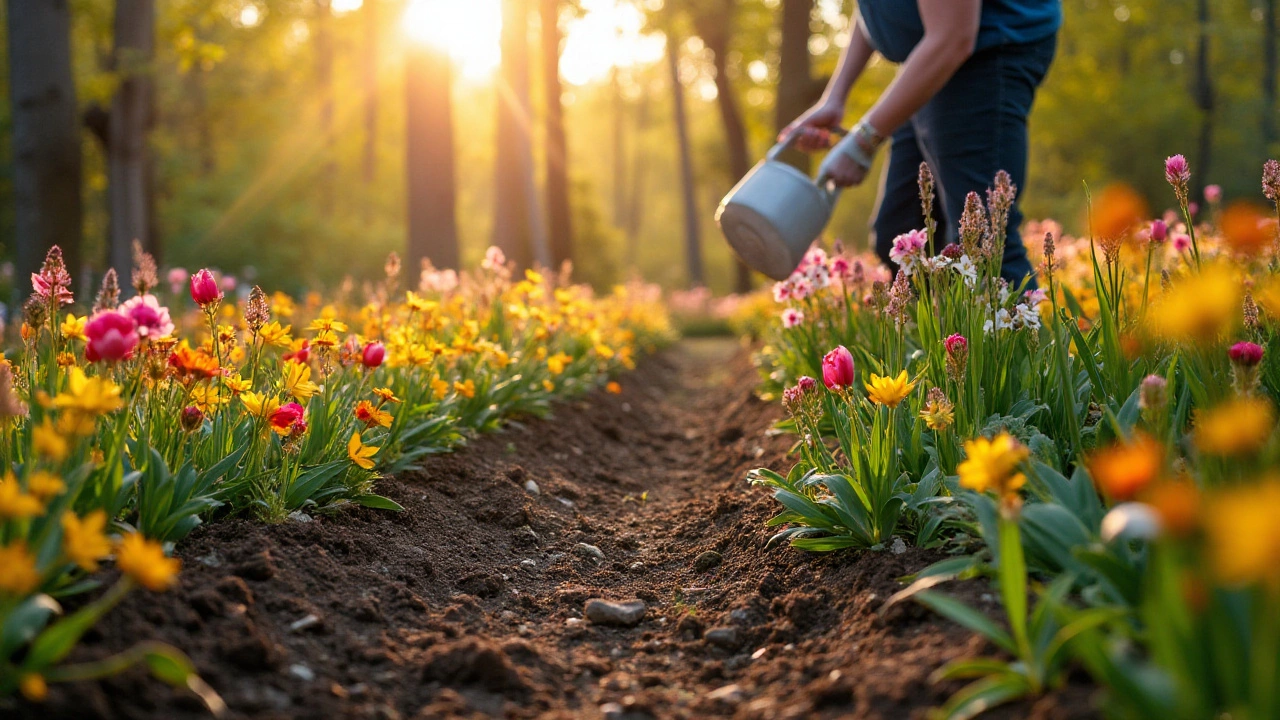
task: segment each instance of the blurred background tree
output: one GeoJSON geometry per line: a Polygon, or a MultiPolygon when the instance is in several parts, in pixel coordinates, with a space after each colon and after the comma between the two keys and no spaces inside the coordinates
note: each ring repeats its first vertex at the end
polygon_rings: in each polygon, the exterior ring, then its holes
{"type": "MultiPolygon", "coordinates": [[[[0,251],[14,292],[50,243],[65,246],[79,277],[126,264],[135,237],[173,266],[207,265],[288,292],[378,275],[390,250],[445,267],[474,265],[494,241],[523,263],[573,261],[579,276],[602,287],[635,274],[674,287],[705,284],[719,293],[745,288],[753,281],[734,261],[711,219],[719,199],[772,143],[778,129],[816,100],[848,35],[851,0],[34,0],[7,0],[0,64],[0,251]]],[[[1220,184],[1227,198],[1257,197],[1260,161],[1278,153],[1276,0],[1064,0],[1066,20],[1055,65],[1040,94],[1032,123],[1032,165],[1024,202],[1029,217],[1052,217],[1078,229],[1083,199],[1080,183],[1128,182],[1160,209],[1169,203],[1159,163],[1178,151],[1192,159],[1198,184],[1220,184]]],[[[876,187],[870,183],[845,194],[829,232],[856,247],[865,242],[876,187]]],[[[876,61],[850,98],[853,119],[892,78],[893,66],[876,61]]]]}

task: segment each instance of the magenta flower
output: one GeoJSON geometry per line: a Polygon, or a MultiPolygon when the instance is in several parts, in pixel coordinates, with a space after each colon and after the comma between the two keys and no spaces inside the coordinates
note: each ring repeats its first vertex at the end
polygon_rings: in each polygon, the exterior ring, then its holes
{"type": "Polygon", "coordinates": [[[947,337],[944,341],[944,347],[948,355],[952,356],[956,356],[967,352],[967,347],[968,343],[966,338],[959,334],[954,334],[947,337]]]}
{"type": "Polygon", "coordinates": [[[822,371],[824,384],[830,389],[837,390],[854,385],[855,379],[855,372],[854,361],[851,353],[845,346],[841,345],[827,353],[822,360],[822,371]]]}
{"type": "Polygon", "coordinates": [[[1180,186],[1184,187],[1190,180],[1191,175],[1188,162],[1183,155],[1179,154],[1168,157],[1165,162],[1165,174],[1167,182],[1176,188],[1180,186]]]}
{"type": "Polygon", "coordinates": [[[1234,344],[1228,351],[1229,357],[1233,364],[1247,368],[1255,367],[1262,361],[1264,353],[1264,348],[1255,343],[1245,341],[1234,344]]]}
{"type": "Polygon", "coordinates": [[[1191,241],[1190,236],[1184,233],[1177,233],[1173,235],[1173,248],[1179,253],[1183,253],[1190,249],[1191,245],[1191,241]]]}
{"type": "Polygon", "coordinates": [[[212,272],[207,269],[201,269],[190,277],[191,297],[195,303],[203,308],[221,301],[224,297],[212,272]]]}
{"type": "Polygon", "coordinates": [[[1155,244],[1161,244],[1165,242],[1168,237],[1168,225],[1160,219],[1152,221],[1149,234],[1151,242],[1155,244]]]}
{"type": "Polygon", "coordinates": [[[789,329],[797,326],[804,322],[804,314],[800,310],[793,308],[789,308],[783,311],[781,317],[784,328],[789,329]]]}
{"type": "Polygon", "coordinates": [[[895,237],[889,254],[892,261],[900,266],[909,273],[914,262],[923,252],[927,244],[928,236],[924,230],[913,230],[895,237]]]}
{"type": "Polygon", "coordinates": [[[71,277],[66,267],[60,247],[55,245],[48,252],[40,271],[32,274],[31,279],[34,292],[47,302],[56,299],[59,306],[70,305],[74,300],[74,296],[70,289],[71,277]]]}
{"type": "Polygon", "coordinates": [[[167,279],[173,294],[178,294],[189,279],[190,275],[186,269],[180,267],[176,267],[168,270],[167,279]]]}
{"type": "Polygon", "coordinates": [[[1204,188],[1203,193],[1205,201],[1211,204],[1217,204],[1221,199],[1222,195],[1222,191],[1220,186],[1216,184],[1211,184],[1204,188]]]}
{"type": "Polygon", "coordinates": [[[175,326],[171,320],[168,308],[161,306],[156,298],[151,294],[133,296],[119,307],[118,311],[130,317],[136,323],[138,336],[144,339],[162,337],[170,335],[174,332],[175,326]]]}
{"type": "Polygon", "coordinates": [[[367,368],[372,369],[381,366],[385,360],[386,350],[385,346],[379,342],[370,342],[364,346],[361,359],[362,364],[367,368]]]}
{"type": "Polygon", "coordinates": [[[801,376],[798,380],[796,386],[798,388],[805,393],[812,392],[816,387],[817,381],[813,378],[809,376],[801,376]]]}
{"type": "Polygon", "coordinates": [[[272,413],[268,421],[273,431],[282,436],[290,434],[296,425],[303,420],[305,409],[295,401],[283,405],[272,413]]]}
{"type": "Polygon", "coordinates": [[[139,340],[136,323],[127,315],[114,311],[103,311],[94,316],[85,326],[85,333],[87,340],[85,355],[86,359],[91,362],[105,361],[111,363],[130,358],[139,340]]]}

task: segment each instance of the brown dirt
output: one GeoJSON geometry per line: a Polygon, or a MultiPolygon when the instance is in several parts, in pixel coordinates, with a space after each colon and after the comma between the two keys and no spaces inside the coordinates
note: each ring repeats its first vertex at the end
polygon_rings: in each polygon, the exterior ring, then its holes
{"type": "MultiPolygon", "coordinates": [[[[561,406],[554,419],[516,424],[453,455],[431,459],[422,471],[381,483],[380,490],[406,507],[404,514],[358,509],[270,527],[235,519],[201,528],[179,548],[185,566],[179,587],[163,595],[134,594],[89,636],[76,658],[100,657],[142,639],[160,639],[186,650],[236,718],[577,718],[581,717],[922,718],[960,685],[931,683],[928,675],[948,660],[993,649],[967,632],[909,603],[881,618],[876,610],[900,585],[896,579],[939,558],[933,552],[809,554],[765,546],[774,501],[743,479],[752,466],[787,467],[788,437],[770,431],[779,409],[752,396],[755,377],[742,351],[730,340],[686,341],[623,379],[622,395],[599,394],[561,406]],[[582,620],[583,602],[592,597],[646,600],[649,613],[634,629],[607,628],[582,620]],[[717,647],[702,638],[713,627],[735,627],[738,641],[717,647]],[[721,554],[721,564],[698,573],[694,560],[707,550],[721,554]],[[581,555],[578,542],[599,547],[603,561],[581,555]],[[305,629],[290,629],[310,615],[317,621],[305,629]],[[536,496],[524,488],[530,479],[541,488],[536,496]]],[[[44,707],[18,706],[19,718],[194,718],[206,715],[190,695],[168,689],[138,670],[101,682],[54,687],[44,707]]],[[[990,714],[995,718],[1094,718],[1090,686],[1074,681],[1064,691],[990,714]]],[[[952,587],[969,600],[996,610],[986,585],[952,587]]]]}

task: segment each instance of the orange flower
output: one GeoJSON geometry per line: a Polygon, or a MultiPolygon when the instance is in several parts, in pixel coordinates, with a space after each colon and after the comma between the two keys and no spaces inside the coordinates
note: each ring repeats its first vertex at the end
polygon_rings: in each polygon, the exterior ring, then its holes
{"type": "Polygon", "coordinates": [[[390,428],[394,417],[390,413],[374,406],[369,400],[362,400],[357,405],[355,411],[356,418],[370,428],[381,425],[380,426],[390,428]]]}
{"type": "Polygon", "coordinates": [[[1095,453],[1087,460],[1087,466],[1096,484],[1109,498],[1121,502],[1131,499],[1161,476],[1164,458],[1164,449],[1158,441],[1146,434],[1138,433],[1127,443],[1120,443],[1095,453]]]}
{"type": "Polygon", "coordinates": [[[188,342],[184,341],[169,356],[169,364],[184,383],[216,377],[221,373],[221,369],[216,358],[202,349],[196,350],[191,348],[188,342]]]}
{"type": "Polygon", "coordinates": [[[1139,224],[1145,221],[1148,217],[1145,201],[1133,188],[1123,184],[1114,184],[1103,189],[1094,200],[1092,204],[1092,213],[1090,218],[1093,232],[1098,239],[1126,238],[1139,224]]]}
{"type": "Polygon", "coordinates": [[[1257,255],[1264,250],[1275,240],[1274,229],[1268,226],[1266,215],[1251,203],[1242,202],[1233,204],[1222,213],[1220,224],[1224,238],[1229,246],[1238,253],[1251,256],[1257,255]]]}
{"type": "Polygon", "coordinates": [[[1185,479],[1176,481],[1162,482],[1153,485],[1147,493],[1146,501],[1156,512],[1165,531],[1176,536],[1182,536],[1188,534],[1197,527],[1202,502],[1201,493],[1191,481],[1185,479]]]}

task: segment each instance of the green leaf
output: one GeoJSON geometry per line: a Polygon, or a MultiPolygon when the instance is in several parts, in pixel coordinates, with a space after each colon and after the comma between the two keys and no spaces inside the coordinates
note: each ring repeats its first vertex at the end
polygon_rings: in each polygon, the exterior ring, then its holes
{"type": "Polygon", "coordinates": [[[40,594],[29,598],[8,614],[0,631],[0,662],[5,662],[17,650],[32,640],[46,624],[52,615],[61,612],[61,606],[50,595],[40,594]]]}
{"type": "Polygon", "coordinates": [[[372,508],[399,512],[404,510],[403,506],[388,498],[375,494],[365,494],[353,498],[353,501],[360,505],[372,508]]]}
{"type": "Polygon", "coordinates": [[[1011,673],[984,678],[967,686],[952,696],[940,711],[939,716],[948,720],[968,720],[994,707],[1028,695],[1031,691],[1031,687],[1026,679],[1020,675],[1011,673]]]}
{"type": "Polygon", "coordinates": [[[915,594],[914,599],[928,607],[935,612],[969,629],[982,635],[1010,653],[1016,653],[1017,649],[1010,635],[982,613],[946,595],[926,589],[915,594]]]}
{"type": "Polygon", "coordinates": [[[185,688],[190,677],[196,673],[194,666],[186,656],[172,648],[160,645],[147,647],[144,659],[152,675],[163,682],[175,687],[185,688]]]}
{"type": "Polygon", "coordinates": [[[934,681],[980,678],[998,674],[1011,673],[1010,664],[1006,661],[993,658],[978,658],[974,659],[962,659],[951,662],[936,672],[933,676],[934,681]]]}
{"type": "Polygon", "coordinates": [[[1019,528],[1016,520],[1001,517],[998,526],[1000,550],[1000,561],[998,567],[998,580],[1009,623],[1015,640],[1020,649],[1019,656],[1026,658],[1028,649],[1026,629],[1027,617],[1027,574],[1019,528]]]}

